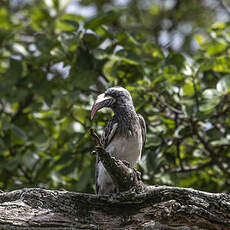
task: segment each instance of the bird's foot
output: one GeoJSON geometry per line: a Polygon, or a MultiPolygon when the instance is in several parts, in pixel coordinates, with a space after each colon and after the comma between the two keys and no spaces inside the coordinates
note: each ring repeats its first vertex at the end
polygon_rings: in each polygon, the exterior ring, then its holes
{"type": "Polygon", "coordinates": [[[94,150],[91,152],[91,155],[96,155],[97,152],[94,150]]]}
{"type": "MultiPolygon", "coordinates": [[[[137,179],[140,180],[141,180],[141,174],[136,168],[132,168],[137,176],[137,179]]],[[[126,160],[122,160],[122,163],[128,167],[131,168],[130,163],[126,160]]]]}
{"type": "Polygon", "coordinates": [[[130,168],[130,163],[126,160],[122,160],[122,163],[128,167],[130,168]]]}
{"type": "Polygon", "coordinates": [[[101,146],[102,148],[102,145],[100,139],[97,134],[95,130],[91,128],[90,128],[89,132],[90,130],[90,135],[95,139],[96,143],[97,146],[101,146]]]}
{"type": "Polygon", "coordinates": [[[96,147],[96,152],[106,152],[106,150],[101,146],[96,146],[95,149],[96,147]]]}
{"type": "Polygon", "coordinates": [[[91,151],[91,155],[97,155],[99,153],[107,153],[105,149],[101,146],[97,146],[96,145],[95,150],[91,151]]]}
{"type": "Polygon", "coordinates": [[[141,180],[141,171],[140,173],[137,169],[133,168],[134,171],[136,175],[138,180],[141,180]]]}
{"type": "Polygon", "coordinates": [[[106,152],[106,150],[101,146],[97,146],[96,145],[95,150],[94,149],[91,153],[91,155],[95,155],[99,152],[106,152]]]}

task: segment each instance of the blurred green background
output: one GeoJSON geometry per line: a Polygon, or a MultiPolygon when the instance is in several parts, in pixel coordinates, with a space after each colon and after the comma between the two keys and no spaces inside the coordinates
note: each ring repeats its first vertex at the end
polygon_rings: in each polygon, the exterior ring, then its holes
{"type": "Polygon", "coordinates": [[[160,184],[187,187],[214,192],[230,192],[230,26],[230,0],[167,0],[163,1],[157,0],[81,0],[77,1],[59,0],[0,0],[0,190],[10,190],[27,187],[37,187],[94,193],[95,189],[95,156],[89,155],[95,145],[94,141],[89,135],[89,128],[94,127],[100,135],[113,112],[104,109],[96,115],[93,121],[89,120],[90,110],[95,97],[109,87],[119,85],[129,90],[133,98],[137,112],[142,114],[146,120],[148,131],[147,142],[144,149],[141,161],[137,167],[142,173],[143,181],[148,184],[160,184]]]}

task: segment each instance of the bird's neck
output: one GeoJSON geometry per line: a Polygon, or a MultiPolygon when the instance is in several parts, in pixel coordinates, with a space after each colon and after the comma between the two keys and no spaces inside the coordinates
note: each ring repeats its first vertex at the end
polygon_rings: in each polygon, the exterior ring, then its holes
{"type": "Polygon", "coordinates": [[[113,109],[115,115],[118,121],[118,131],[122,134],[126,136],[132,134],[136,131],[136,125],[137,115],[134,106],[130,106],[132,105],[128,106],[121,107],[123,106],[121,106],[118,108],[113,109]]]}

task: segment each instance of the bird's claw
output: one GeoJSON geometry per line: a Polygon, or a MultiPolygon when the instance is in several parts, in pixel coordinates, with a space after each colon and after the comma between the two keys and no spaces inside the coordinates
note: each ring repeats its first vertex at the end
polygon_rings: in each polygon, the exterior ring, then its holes
{"type": "Polygon", "coordinates": [[[95,138],[96,143],[97,147],[98,145],[101,146],[102,146],[101,141],[100,143],[100,139],[97,134],[95,130],[91,128],[90,128],[89,132],[90,130],[90,135],[94,138],[95,138]]]}
{"type": "Polygon", "coordinates": [[[96,146],[96,151],[107,151],[101,146],[96,146]]]}
{"type": "Polygon", "coordinates": [[[126,160],[122,160],[122,163],[128,167],[130,168],[130,163],[126,160]]]}
{"type": "Polygon", "coordinates": [[[91,152],[91,155],[96,155],[97,152],[94,150],[91,152]]]}
{"type": "Polygon", "coordinates": [[[91,155],[95,155],[99,152],[106,152],[106,150],[101,146],[97,146],[96,145],[95,150],[94,149],[91,153],[91,155]]]}
{"type": "Polygon", "coordinates": [[[137,176],[137,179],[140,180],[141,180],[141,171],[140,173],[137,169],[133,168],[133,169],[135,172],[137,176]]]}

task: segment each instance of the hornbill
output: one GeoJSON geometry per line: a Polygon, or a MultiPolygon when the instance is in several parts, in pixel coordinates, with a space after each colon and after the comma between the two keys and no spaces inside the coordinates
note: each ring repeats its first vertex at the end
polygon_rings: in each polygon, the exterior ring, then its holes
{"type": "MultiPolygon", "coordinates": [[[[117,87],[108,88],[104,93],[99,95],[96,100],[92,108],[91,113],[91,118],[92,120],[96,112],[102,108],[107,107],[113,109],[114,115],[111,119],[106,125],[103,133],[101,137],[101,144],[110,155],[120,160],[125,161],[129,163],[130,167],[133,167],[136,163],[140,159],[142,150],[146,139],[146,127],[144,118],[139,114],[136,113],[130,93],[124,88],[119,86],[117,87]]],[[[115,186],[110,176],[104,167],[98,156],[97,155],[96,172],[96,194],[108,194],[113,193],[117,191],[115,186]]]]}

